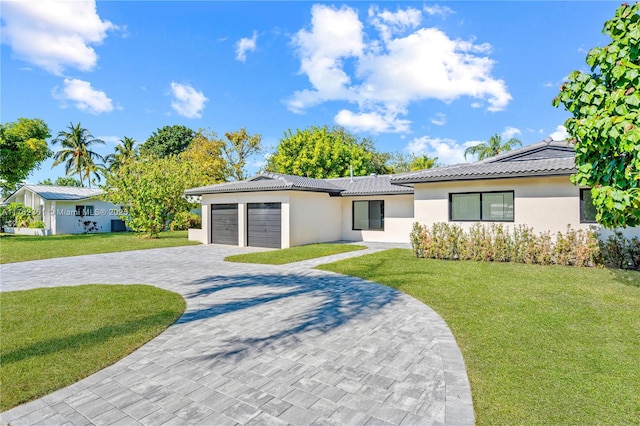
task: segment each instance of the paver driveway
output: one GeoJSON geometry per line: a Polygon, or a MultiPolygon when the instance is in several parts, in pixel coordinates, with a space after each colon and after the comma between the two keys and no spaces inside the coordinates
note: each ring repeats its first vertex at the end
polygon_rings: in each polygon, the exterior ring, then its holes
{"type": "MultiPolygon", "coordinates": [[[[461,355],[447,325],[433,310],[412,298],[387,287],[359,279],[311,269],[318,261],[306,261],[283,266],[255,265],[222,262],[224,256],[252,249],[217,246],[193,246],[65,258],[1,265],[2,291],[41,287],[95,283],[146,283],[178,292],[187,299],[187,310],[176,324],[137,351],[113,365],[81,381],[38,400],[2,413],[2,422],[13,426],[40,424],[88,425],[177,424],[228,425],[387,425],[474,424],[474,417],[468,380],[461,355]]],[[[363,254],[358,252],[332,256],[336,259],[363,254]]]]}

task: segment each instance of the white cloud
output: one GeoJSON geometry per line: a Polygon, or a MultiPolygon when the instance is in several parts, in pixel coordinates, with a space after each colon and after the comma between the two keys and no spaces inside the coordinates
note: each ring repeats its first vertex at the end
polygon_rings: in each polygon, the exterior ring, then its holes
{"type": "Polygon", "coordinates": [[[245,62],[246,60],[246,53],[256,51],[257,33],[258,32],[254,31],[252,38],[241,38],[236,44],[236,58],[238,61],[245,62]]]}
{"type": "Polygon", "coordinates": [[[187,118],[200,118],[205,105],[208,100],[203,93],[196,90],[191,85],[171,82],[171,91],[174,98],[171,103],[172,108],[180,115],[187,118]]]}
{"type": "Polygon", "coordinates": [[[348,110],[340,110],[334,119],[337,124],[356,132],[367,131],[377,133],[397,133],[408,132],[411,121],[397,118],[397,114],[387,112],[383,114],[378,112],[362,113],[354,113],[348,110]]]}
{"type": "MultiPolygon", "coordinates": [[[[357,105],[358,112],[352,112],[350,117],[375,115],[406,114],[411,103],[429,99],[437,99],[448,103],[462,97],[475,98],[473,108],[486,104],[489,111],[504,110],[511,98],[504,81],[492,76],[494,61],[486,55],[492,50],[490,44],[450,38],[438,28],[419,28],[421,11],[411,8],[391,12],[373,7],[369,9],[369,23],[379,31],[380,39],[364,37],[364,27],[355,10],[346,6],[339,8],[315,4],[312,8],[311,29],[301,29],[292,39],[301,63],[300,72],[308,77],[311,88],[297,91],[286,101],[289,110],[300,113],[313,106],[328,101],[346,101],[357,105]]],[[[379,131],[380,122],[372,122],[371,131],[379,131]]],[[[396,131],[397,127],[389,126],[390,131],[396,131]]],[[[341,111],[340,117],[344,119],[347,115],[341,111]]]]}
{"type": "Polygon", "coordinates": [[[78,109],[94,114],[98,114],[106,112],[111,112],[114,108],[111,99],[107,97],[106,92],[94,89],[89,82],[77,79],[63,79],[64,86],[61,92],[56,86],[53,91],[54,98],[64,101],[69,101],[75,104],[78,109]]]}
{"type": "Polygon", "coordinates": [[[377,6],[371,6],[368,11],[369,21],[379,33],[383,41],[388,42],[394,34],[402,34],[408,30],[417,27],[420,23],[422,19],[422,11],[410,7],[404,10],[399,9],[396,13],[385,10],[380,11],[377,6]]]}
{"type": "Polygon", "coordinates": [[[446,115],[442,113],[436,113],[434,116],[429,119],[431,123],[440,126],[442,126],[446,124],[446,115]]]}
{"type": "Polygon", "coordinates": [[[441,6],[437,4],[431,6],[424,5],[423,9],[424,12],[431,16],[438,15],[444,18],[450,14],[456,13],[452,10],[452,9],[446,6],[441,6]]]}
{"type": "Polygon", "coordinates": [[[549,135],[552,139],[556,141],[560,141],[568,139],[570,136],[567,132],[567,131],[564,125],[559,125],[555,128],[557,129],[549,135]]]}
{"type": "Polygon", "coordinates": [[[522,134],[521,130],[517,128],[509,126],[507,126],[501,135],[503,139],[508,140],[518,135],[522,134]]]}
{"type": "Polygon", "coordinates": [[[99,136],[96,138],[105,141],[103,142],[110,143],[116,145],[118,145],[120,142],[122,138],[123,137],[117,136],[99,136]]]}
{"type": "Polygon", "coordinates": [[[464,150],[469,146],[477,144],[479,141],[470,141],[460,144],[455,140],[447,138],[431,138],[427,135],[419,138],[415,138],[404,148],[411,153],[417,155],[427,154],[431,157],[437,157],[439,163],[444,165],[461,163],[467,161],[464,157],[464,150]]]}
{"type": "Polygon", "coordinates": [[[61,75],[66,67],[72,67],[82,71],[91,71],[96,65],[98,56],[92,46],[101,43],[107,35],[108,31],[119,28],[108,21],[104,21],[98,16],[94,0],[78,1],[39,0],[37,1],[2,1],[2,43],[9,45],[16,56],[25,61],[38,66],[57,75],[61,75]]]}

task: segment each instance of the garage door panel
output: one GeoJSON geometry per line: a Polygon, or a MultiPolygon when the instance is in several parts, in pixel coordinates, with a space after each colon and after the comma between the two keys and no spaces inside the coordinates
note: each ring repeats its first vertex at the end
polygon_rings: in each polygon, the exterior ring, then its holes
{"type": "Polygon", "coordinates": [[[212,204],[211,209],[211,242],[217,244],[238,245],[238,204],[212,204]]]}
{"type": "Polygon", "coordinates": [[[249,246],[281,248],[281,203],[248,203],[247,231],[247,243],[249,246]]]}

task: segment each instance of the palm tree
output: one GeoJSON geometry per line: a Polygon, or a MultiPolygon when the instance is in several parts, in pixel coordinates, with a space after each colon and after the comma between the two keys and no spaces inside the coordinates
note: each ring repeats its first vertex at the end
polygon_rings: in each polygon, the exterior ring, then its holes
{"type": "Polygon", "coordinates": [[[64,162],[66,175],[77,174],[81,183],[84,187],[84,178],[87,178],[89,186],[91,188],[91,181],[90,176],[92,172],[99,179],[98,173],[104,166],[100,163],[96,163],[96,161],[102,162],[104,159],[100,154],[90,149],[92,145],[105,143],[103,140],[97,139],[91,134],[89,130],[82,128],[80,123],[74,126],[72,122],[68,127],[68,131],[60,131],[55,139],[52,140],[52,144],[61,143],[62,149],[55,153],[52,167],[64,162]]]}
{"type": "Polygon", "coordinates": [[[115,152],[106,156],[105,161],[109,169],[116,170],[122,165],[129,161],[138,158],[138,148],[135,146],[137,142],[136,140],[125,136],[115,148],[115,152]]]}
{"type": "Polygon", "coordinates": [[[522,142],[516,138],[511,138],[503,143],[502,141],[502,137],[496,133],[489,138],[488,142],[485,142],[466,148],[464,154],[466,160],[467,154],[478,155],[478,160],[482,160],[511,150],[516,146],[521,146],[522,142]]]}

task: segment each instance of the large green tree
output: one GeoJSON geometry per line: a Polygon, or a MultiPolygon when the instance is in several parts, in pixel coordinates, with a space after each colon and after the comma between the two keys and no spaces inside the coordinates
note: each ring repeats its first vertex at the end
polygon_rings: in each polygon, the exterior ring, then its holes
{"type": "Polygon", "coordinates": [[[52,142],[55,145],[59,143],[61,145],[61,149],[55,153],[52,167],[62,163],[65,165],[65,171],[67,175],[77,174],[83,187],[85,178],[90,188],[92,174],[100,181],[100,173],[102,169],[102,163],[104,159],[100,154],[92,150],[93,145],[105,145],[103,140],[95,138],[88,129],[82,127],[79,121],[76,126],[71,122],[67,129],[59,132],[57,136],[52,142]]]}
{"type": "Polygon", "coordinates": [[[506,141],[502,141],[502,137],[497,133],[491,136],[487,142],[483,142],[466,148],[464,154],[465,160],[468,155],[476,155],[479,161],[511,150],[517,146],[521,146],[522,142],[516,138],[511,138],[506,141]]]}
{"type": "Polygon", "coordinates": [[[161,158],[149,156],[139,160],[125,163],[118,168],[106,171],[105,192],[105,198],[115,204],[123,205],[127,212],[122,218],[132,230],[156,237],[165,229],[178,213],[189,211],[193,206],[184,195],[184,190],[199,185],[200,176],[195,166],[188,161],[184,161],[177,156],[169,156],[161,158]]]}
{"type": "Polygon", "coordinates": [[[46,159],[52,155],[52,151],[48,147],[46,140],[51,134],[45,122],[39,119],[20,118],[15,122],[11,122],[4,124],[0,124],[0,187],[3,193],[12,192],[35,169],[46,159]]]}
{"type": "Polygon", "coordinates": [[[225,146],[225,142],[219,138],[215,132],[200,129],[189,146],[180,156],[180,158],[192,164],[195,168],[200,177],[197,186],[203,186],[226,181],[230,178],[231,169],[223,154],[225,146]]]}
{"type": "Polygon", "coordinates": [[[189,145],[192,141],[196,133],[194,130],[182,125],[175,125],[171,126],[165,126],[156,130],[140,147],[140,153],[143,155],[152,155],[160,158],[172,155],[177,155],[183,152],[189,145]]]}
{"type": "Polygon", "coordinates": [[[302,130],[288,131],[280,141],[275,151],[268,159],[266,169],[272,172],[317,178],[345,177],[349,175],[352,166],[354,175],[361,176],[373,173],[384,174],[392,171],[386,164],[391,155],[376,151],[373,141],[368,138],[360,138],[337,126],[332,128],[312,126],[302,130]]]}
{"type": "Polygon", "coordinates": [[[576,185],[591,187],[591,194],[596,210],[596,220],[607,228],[634,226],[640,225],[640,21],[640,2],[632,5],[624,3],[617,9],[613,18],[604,24],[603,33],[610,36],[611,42],[603,48],[595,47],[588,52],[586,60],[591,72],[573,71],[562,86],[559,95],[552,101],[555,108],[561,105],[573,115],[564,123],[574,145],[578,172],[571,178],[576,185]]]}
{"type": "Polygon", "coordinates": [[[246,129],[242,128],[234,132],[225,132],[226,140],[223,149],[231,176],[237,180],[242,180],[246,178],[245,171],[245,167],[248,159],[253,155],[261,151],[261,135],[257,134],[251,135],[247,133],[246,129]]]}
{"type": "Polygon", "coordinates": [[[405,155],[400,152],[397,152],[391,155],[391,158],[388,163],[391,168],[393,173],[401,173],[428,169],[438,166],[438,157],[430,157],[425,154],[420,155],[412,154],[405,155]]]}
{"type": "Polygon", "coordinates": [[[105,164],[110,169],[116,169],[127,162],[136,160],[138,157],[138,150],[135,139],[125,136],[114,149],[114,153],[110,154],[105,157],[105,164]]]}

